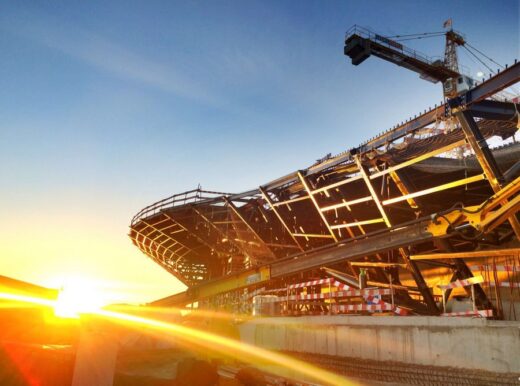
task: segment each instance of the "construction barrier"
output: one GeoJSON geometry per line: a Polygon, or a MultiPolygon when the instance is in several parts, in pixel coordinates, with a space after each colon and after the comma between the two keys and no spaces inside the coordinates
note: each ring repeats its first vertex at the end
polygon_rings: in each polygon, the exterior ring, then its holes
{"type": "Polygon", "coordinates": [[[437,285],[442,291],[443,312],[441,316],[473,316],[488,317],[493,315],[492,310],[477,310],[475,299],[474,285],[484,283],[484,278],[481,276],[475,276],[467,279],[459,280],[449,283],[445,285],[437,285]],[[461,288],[467,286],[471,286],[471,298],[472,302],[473,310],[469,311],[456,312],[450,313],[446,312],[446,304],[447,300],[445,295],[446,291],[456,288],[461,288]],[[491,312],[491,315],[487,316],[489,312],[491,312]]]}
{"type": "Polygon", "coordinates": [[[455,288],[459,288],[476,284],[483,283],[484,281],[483,277],[481,276],[475,276],[477,277],[473,277],[461,280],[457,280],[448,284],[444,285],[438,285],[439,288],[443,290],[451,289],[455,288]]]}
{"type": "Polygon", "coordinates": [[[392,288],[375,288],[355,289],[332,278],[324,278],[291,284],[284,288],[270,289],[260,289],[250,294],[252,297],[258,296],[258,301],[265,304],[281,304],[283,314],[292,316],[303,315],[326,315],[357,312],[393,312],[397,315],[408,315],[411,313],[407,310],[393,305],[393,296],[396,291],[392,288]],[[328,284],[328,292],[323,292],[323,287],[317,293],[295,293],[295,291],[310,287],[323,286],[328,284]],[[361,298],[352,304],[342,303],[336,303],[340,299],[347,299],[350,298],[361,298]],[[383,301],[383,296],[392,296],[392,303],[383,301]],[[280,294],[285,293],[281,296],[269,296],[268,294],[280,294]],[[331,302],[334,298],[335,302],[331,302]]]}
{"type": "Polygon", "coordinates": [[[289,285],[287,288],[289,289],[304,288],[304,287],[320,285],[325,284],[332,284],[335,280],[332,278],[326,278],[324,279],[320,279],[304,282],[289,285]]]}
{"type": "Polygon", "coordinates": [[[493,315],[493,310],[489,309],[485,310],[467,311],[458,312],[444,313],[442,313],[441,316],[450,317],[468,316],[487,317],[492,317],[493,315]]]}
{"type": "Polygon", "coordinates": [[[332,304],[332,312],[337,313],[357,311],[366,311],[370,312],[379,311],[393,311],[394,307],[390,304],[384,302],[380,304],[352,304],[348,305],[338,304],[332,304]]]}
{"type": "MultiPolygon", "coordinates": [[[[302,300],[320,300],[334,298],[359,297],[364,297],[366,301],[367,299],[370,300],[376,299],[376,296],[387,295],[391,295],[394,291],[390,289],[369,289],[359,290],[355,289],[353,290],[332,292],[328,293],[304,294],[293,295],[285,296],[279,296],[275,298],[268,298],[270,302],[278,302],[302,300]]],[[[263,292],[267,294],[267,291],[263,292]]]]}

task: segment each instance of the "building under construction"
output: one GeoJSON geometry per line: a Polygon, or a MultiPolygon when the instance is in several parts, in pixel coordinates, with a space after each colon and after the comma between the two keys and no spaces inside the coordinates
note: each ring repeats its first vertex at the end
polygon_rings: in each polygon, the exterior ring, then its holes
{"type": "MultiPolygon", "coordinates": [[[[520,205],[520,145],[514,139],[520,125],[518,100],[504,92],[520,80],[520,62],[507,66],[478,83],[458,71],[456,48],[467,44],[462,35],[451,30],[446,32],[446,53],[443,61],[435,61],[403,46],[398,40],[378,35],[357,27],[348,32],[345,42],[345,53],[356,66],[373,55],[419,73],[422,78],[443,84],[444,100],[355,147],[335,156],[327,156],[311,165],[243,193],[223,193],[198,189],[174,195],[142,209],[131,221],[130,238],[139,249],[186,285],[188,290],[157,302],[162,305],[226,310],[231,313],[277,317],[287,323],[313,325],[320,314],[320,325],[333,324],[344,315],[393,315],[391,327],[398,330],[400,316],[430,316],[428,325],[442,325],[448,316],[466,316],[467,328],[476,328],[473,323],[500,323],[488,319],[520,321],[520,224],[518,216],[520,205]]],[[[340,358],[386,360],[380,352],[376,355],[338,354],[339,348],[296,349],[293,342],[275,348],[305,355],[316,354],[329,365],[340,358]]],[[[363,318],[363,329],[381,325],[382,318],[363,318]]],[[[431,360],[409,359],[389,358],[400,363],[433,364],[431,360]]],[[[459,367],[497,370],[474,361],[459,367]]],[[[518,363],[498,370],[507,374],[520,372],[518,363]]],[[[486,373],[471,379],[472,371],[463,377],[487,384],[486,373]]],[[[440,360],[434,366],[451,366],[440,360]]],[[[519,342],[517,330],[513,340],[519,342]]]]}

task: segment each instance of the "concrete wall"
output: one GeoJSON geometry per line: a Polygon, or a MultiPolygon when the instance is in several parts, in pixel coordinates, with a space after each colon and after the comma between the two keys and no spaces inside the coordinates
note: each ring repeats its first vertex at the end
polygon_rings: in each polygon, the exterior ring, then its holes
{"type": "Polygon", "coordinates": [[[240,325],[240,333],[242,341],[269,349],[320,354],[380,361],[392,361],[430,366],[454,367],[483,370],[501,373],[520,373],[520,322],[496,321],[474,318],[405,317],[345,316],[307,316],[303,317],[257,318],[240,325]]]}

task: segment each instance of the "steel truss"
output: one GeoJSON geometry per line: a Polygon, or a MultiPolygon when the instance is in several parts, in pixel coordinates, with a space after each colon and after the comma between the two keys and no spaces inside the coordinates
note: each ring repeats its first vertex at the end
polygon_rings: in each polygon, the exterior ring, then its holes
{"type": "MultiPolygon", "coordinates": [[[[517,177],[519,169],[520,145],[514,144],[491,150],[485,141],[492,137],[511,138],[517,130],[519,105],[486,99],[520,80],[520,64],[515,64],[472,89],[467,94],[430,109],[357,147],[334,157],[327,157],[306,169],[295,172],[250,191],[239,194],[212,192],[199,189],[176,195],[145,208],[132,219],[129,236],[139,249],[189,286],[188,292],[164,300],[168,304],[181,304],[214,297],[229,291],[253,290],[260,285],[294,282],[302,278],[323,277],[323,266],[342,272],[357,280],[360,269],[367,269],[372,281],[387,285],[414,287],[416,291],[397,290],[395,299],[418,313],[437,315],[440,311],[425,273],[431,278],[429,270],[435,269],[440,278],[451,271],[452,278],[464,279],[472,275],[462,257],[421,259],[415,257],[451,253],[455,256],[491,247],[495,250],[518,245],[519,230],[517,193],[502,198],[495,210],[507,209],[498,222],[484,231],[468,226],[453,231],[449,226],[442,235],[431,230],[431,215],[450,213],[456,208],[485,204],[517,177]]],[[[476,284],[477,301],[483,306],[491,306],[484,291],[476,284]]]]}

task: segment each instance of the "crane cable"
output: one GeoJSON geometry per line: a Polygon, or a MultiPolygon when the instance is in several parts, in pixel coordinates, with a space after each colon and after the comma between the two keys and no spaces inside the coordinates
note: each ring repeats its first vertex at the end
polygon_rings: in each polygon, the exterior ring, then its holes
{"type": "Polygon", "coordinates": [[[399,42],[411,40],[416,40],[428,38],[437,37],[442,36],[444,34],[441,34],[437,35],[433,35],[423,36],[407,38],[399,39],[393,39],[398,42],[399,42]]]}
{"type": "MultiPolygon", "coordinates": [[[[436,32],[430,32],[410,34],[388,36],[384,36],[387,38],[391,38],[397,42],[401,42],[411,40],[417,40],[427,38],[442,36],[447,33],[444,31],[438,31],[436,32]]],[[[483,66],[487,68],[492,75],[494,73],[493,69],[489,66],[472,51],[473,50],[487,59],[487,60],[503,69],[506,67],[493,59],[466,41],[462,46],[466,51],[479,61],[483,66]]],[[[473,60],[470,55],[469,57],[472,61],[473,60]]],[[[519,93],[514,89],[517,94],[519,93]]],[[[519,123],[520,121],[520,115],[519,117],[519,123]]]]}
{"type": "Polygon", "coordinates": [[[487,59],[491,62],[497,65],[502,68],[504,68],[506,67],[502,65],[494,60],[490,57],[485,54],[481,51],[467,42],[464,44],[468,46],[471,48],[476,51],[487,59]]]}
{"type": "MultiPolygon", "coordinates": [[[[447,33],[444,31],[438,31],[436,32],[430,32],[410,34],[399,35],[387,36],[384,37],[388,38],[392,38],[397,41],[417,40],[426,38],[435,37],[441,36],[447,33]]],[[[491,62],[495,64],[501,68],[505,68],[506,67],[497,62],[487,55],[466,41],[462,46],[466,48],[471,54],[489,70],[493,73],[494,72],[490,67],[483,63],[481,59],[476,56],[470,49],[470,48],[478,53],[491,62]]]]}
{"type": "MultiPolygon", "coordinates": [[[[481,63],[493,74],[495,72],[481,60],[469,49],[470,48],[478,53],[484,57],[491,62],[495,64],[501,68],[504,69],[507,67],[497,62],[493,59],[484,53],[480,50],[470,44],[470,43],[466,42],[463,46],[466,50],[476,58],[481,63]],[[469,46],[469,48],[468,47],[465,46],[469,46]]],[[[515,95],[516,93],[517,97],[520,94],[518,90],[513,86],[509,86],[515,95]]],[[[520,129],[520,114],[519,117],[519,121],[518,126],[520,129]]],[[[515,105],[515,110],[516,108],[516,103],[515,105]]],[[[470,59],[472,59],[471,56],[470,59]]],[[[518,115],[518,110],[517,113],[518,115]]]]}
{"type": "Polygon", "coordinates": [[[494,72],[492,68],[489,66],[483,61],[474,53],[468,48],[467,49],[466,45],[462,45],[463,48],[465,49],[473,56],[483,65],[492,73],[494,72]]]}
{"type": "Polygon", "coordinates": [[[407,37],[420,36],[438,34],[443,34],[445,33],[441,31],[439,32],[428,32],[424,33],[406,34],[402,35],[384,36],[387,38],[403,38],[407,37]]]}

